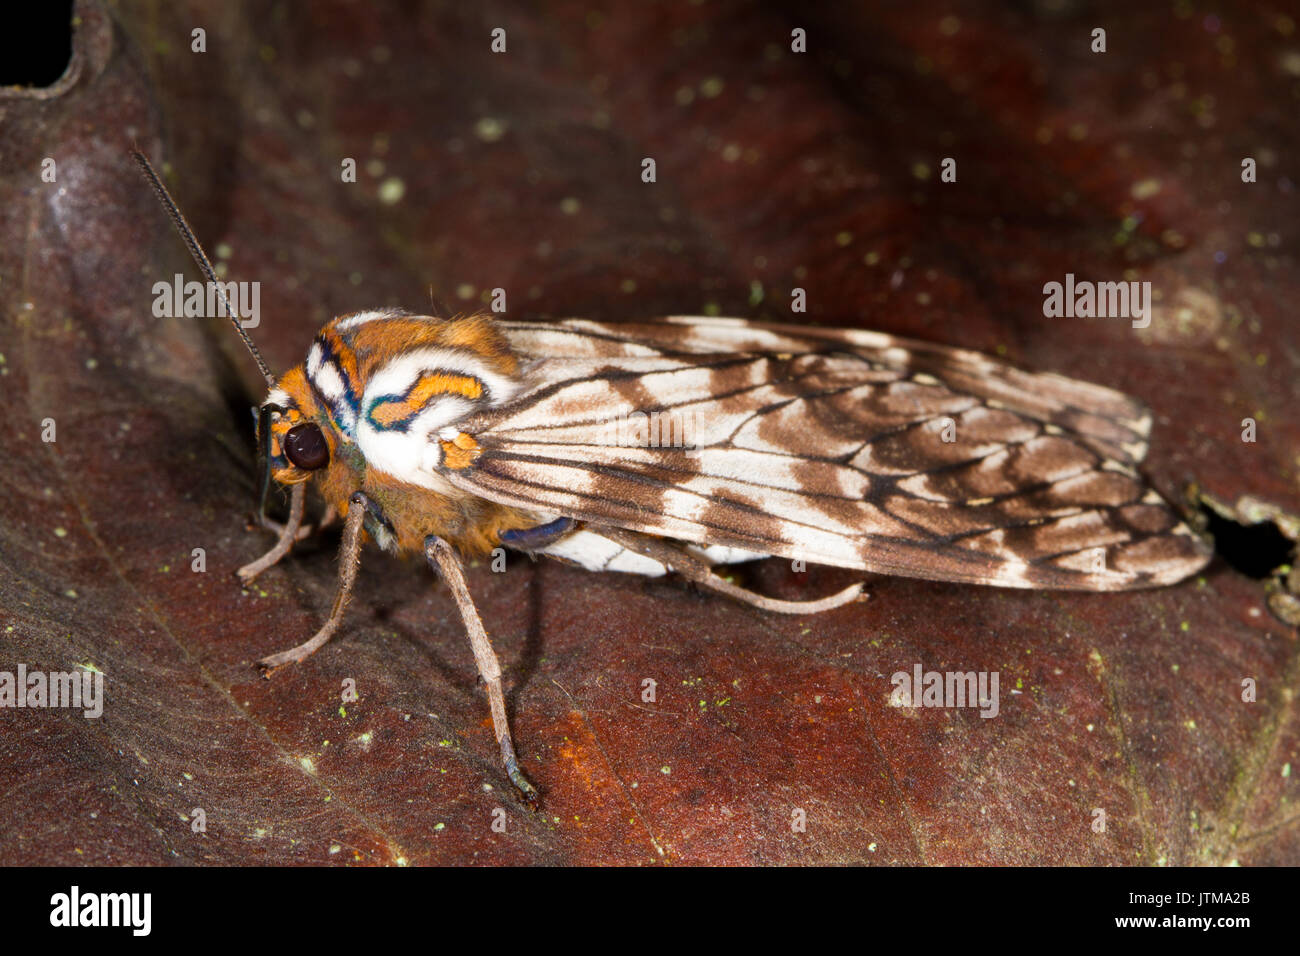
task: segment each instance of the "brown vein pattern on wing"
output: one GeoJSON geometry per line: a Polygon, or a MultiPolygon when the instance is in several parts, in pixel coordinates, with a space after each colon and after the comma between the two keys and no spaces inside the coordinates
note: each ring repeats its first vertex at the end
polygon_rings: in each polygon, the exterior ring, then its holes
{"type": "Polygon", "coordinates": [[[627,357],[635,355],[686,355],[771,352],[796,354],[832,350],[849,351],[891,367],[931,375],[954,389],[1077,433],[1084,443],[1095,443],[1104,456],[1136,465],[1145,457],[1151,421],[1143,403],[1112,389],[1051,373],[1024,371],[977,352],[863,330],[757,323],[731,318],[676,316],[660,320],[629,323],[602,323],[584,319],[569,319],[554,323],[502,322],[508,338],[517,351],[537,357],[627,357]]]}
{"type": "Polygon", "coordinates": [[[449,479],[485,497],[696,542],[726,545],[883,573],[1014,586],[1108,590],[1169,583],[1204,565],[1205,549],[1130,468],[1144,451],[1149,420],[1139,403],[1108,389],[1055,376],[1020,372],[984,356],[862,332],[788,329],[706,320],[627,326],[572,320],[558,324],[501,323],[512,346],[523,360],[528,387],[514,404],[467,426],[483,448],[472,470],[449,479]],[[633,412],[695,416],[697,449],[622,447],[609,423],[633,412]],[[943,440],[951,424],[957,440],[943,440]]]}

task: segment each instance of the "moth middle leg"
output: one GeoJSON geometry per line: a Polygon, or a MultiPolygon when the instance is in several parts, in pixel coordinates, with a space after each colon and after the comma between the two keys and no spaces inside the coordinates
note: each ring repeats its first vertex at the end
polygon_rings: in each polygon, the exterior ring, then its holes
{"type": "MultiPolygon", "coordinates": [[[[297,541],[304,509],[305,489],[302,483],[292,486],[289,515],[285,523],[278,528],[279,534],[277,540],[267,552],[252,562],[241,567],[235,572],[242,583],[247,584],[254,580],[261,572],[279,562],[291,549],[293,544],[297,541]]],[[[264,515],[259,513],[259,521],[265,521],[264,515]]],[[[263,527],[272,527],[266,523],[263,527]]]]}

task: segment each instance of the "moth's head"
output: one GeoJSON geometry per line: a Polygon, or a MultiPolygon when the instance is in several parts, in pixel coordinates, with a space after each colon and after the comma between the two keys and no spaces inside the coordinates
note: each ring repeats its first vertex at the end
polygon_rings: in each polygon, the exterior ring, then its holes
{"type": "Polygon", "coordinates": [[[340,437],[325,411],[316,400],[309,386],[302,366],[297,366],[284,375],[270,391],[259,411],[259,442],[262,446],[269,475],[278,483],[288,485],[304,482],[328,467],[337,455],[340,445],[340,437]]]}

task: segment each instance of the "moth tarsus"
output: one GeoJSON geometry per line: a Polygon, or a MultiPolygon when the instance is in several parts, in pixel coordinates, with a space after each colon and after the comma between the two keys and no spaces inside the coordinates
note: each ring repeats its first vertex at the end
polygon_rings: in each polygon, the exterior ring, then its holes
{"type": "MultiPolygon", "coordinates": [[[[1111,591],[1174,584],[1203,568],[1211,552],[1135,471],[1146,454],[1152,419],[1140,403],[1114,390],[1053,374],[1025,372],[985,355],[879,333],[681,315],[636,323],[516,321],[480,314],[437,317],[384,309],[340,315],[317,332],[304,361],[275,380],[239,322],[233,323],[271,386],[257,419],[262,468],[259,515],[272,481],[293,488],[290,518],[270,552],[240,571],[250,579],[283,558],[299,538],[302,490],[309,480],[345,523],[337,595],[327,623],[308,642],[262,660],[268,670],[310,656],[337,630],[347,605],[364,537],[392,554],[422,554],[447,583],[461,616],[486,690],[503,763],[512,782],[531,801],[537,792],[521,773],[508,727],[500,667],[468,590],[458,555],[483,558],[500,546],[556,557],[591,569],[681,577],[769,611],[810,614],[859,600],[860,584],[811,602],[778,601],[740,589],[714,574],[714,566],[771,556],[883,574],[1008,587],[1111,591]]],[[[207,278],[214,279],[208,258],[146,158],[133,154],[207,278]]]]}

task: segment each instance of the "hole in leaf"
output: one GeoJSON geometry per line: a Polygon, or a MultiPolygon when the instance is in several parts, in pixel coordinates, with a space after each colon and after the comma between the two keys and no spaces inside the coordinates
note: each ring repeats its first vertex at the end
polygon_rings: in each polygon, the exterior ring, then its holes
{"type": "Polygon", "coordinates": [[[5,28],[0,29],[0,86],[47,87],[58,81],[67,70],[72,56],[73,0],[42,0],[42,2],[21,4],[21,15],[7,8],[5,28]]]}
{"type": "Polygon", "coordinates": [[[1207,520],[1207,526],[1214,539],[1216,554],[1234,569],[1252,578],[1261,579],[1269,577],[1278,567],[1292,562],[1295,543],[1285,536],[1273,520],[1250,524],[1232,520],[1202,502],[1201,511],[1207,520]]]}

